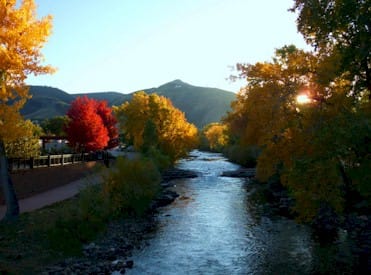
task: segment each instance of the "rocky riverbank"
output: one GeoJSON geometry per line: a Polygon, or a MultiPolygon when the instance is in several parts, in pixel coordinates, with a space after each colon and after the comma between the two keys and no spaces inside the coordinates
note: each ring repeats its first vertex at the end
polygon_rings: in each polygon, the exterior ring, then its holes
{"type": "Polygon", "coordinates": [[[226,177],[233,177],[250,178],[254,178],[256,174],[256,168],[246,168],[242,167],[236,170],[230,171],[224,171],[221,175],[221,176],[226,177]]]}
{"type": "Polygon", "coordinates": [[[148,233],[155,229],[156,225],[154,214],[158,208],[172,203],[179,195],[168,188],[172,186],[171,181],[172,179],[197,177],[197,174],[192,171],[173,168],[163,172],[162,191],[158,197],[154,200],[149,211],[144,217],[132,218],[127,218],[111,222],[107,227],[106,231],[99,237],[95,241],[88,244],[83,247],[83,256],[79,257],[66,259],[62,262],[48,267],[41,273],[46,274],[124,274],[126,268],[132,268],[135,263],[130,259],[133,249],[145,246],[144,236],[148,233]]]}
{"type": "MultiPolygon", "coordinates": [[[[319,216],[309,225],[313,231],[313,236],[321,245],[328,246],[331,244],[335,249],[335,254],[334,258],[343,269],[352,267],[354,274],[363,274],[367,270],[366,274],[371,273],[371,217],[369,209],[367,207],[367,202],[360,200],[360,202],[349,212],[340,217],[331,210],[325,207],[321,208],[319,216]],[[345,258],[341,248],[346,242],[348,251],[352,255],[345,258]]],[[[251,179],[245,189],[248,191],[250,204],[255,208],[254,210],[271,217],[277,215],[286,217],[290,219],[295,219],[295,214],[292,210],[294,206],[294,201],[289,195],[287,190],[277,181],[273,180],[263,184],[253,179],[255,176],[255,169],[242,167],[234,171],[224,171],[221,176],[235,177],[239,177],[251,179]]]]}

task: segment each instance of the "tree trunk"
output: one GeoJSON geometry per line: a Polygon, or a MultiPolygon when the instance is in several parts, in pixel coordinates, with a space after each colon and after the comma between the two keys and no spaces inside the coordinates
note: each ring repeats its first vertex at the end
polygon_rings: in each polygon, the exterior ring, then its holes
{"type": "Polygon", "coordinates": [[[4,144],[0,139],[0,183],[2,186],[5,200],[7,209],[6,213],[3,219],[3,220],[7,220],[7,221],[16,219],[19,215],[19,206],[15,191],[13,185],[8,169],[8,162],[6,157],[4,144]]]}

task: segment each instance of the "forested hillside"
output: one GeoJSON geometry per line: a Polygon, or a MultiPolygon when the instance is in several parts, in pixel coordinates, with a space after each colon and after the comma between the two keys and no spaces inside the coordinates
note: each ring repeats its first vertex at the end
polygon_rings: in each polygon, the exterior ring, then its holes
{"type": "MultiPolygon", "coordinates": [[[[230,104],[235,98],[235,94],[227,91],[214,88],[200,87],[190,85],[179,80],[176,80],[165,84],[157,88],[143,89],[147,93],[154,93],[170,98],[174,105],[185,113],[187,120],[200,128],[210,123],[219,121],[230,109],[230,104]]],[[[83,93],[75,94],[71,94],[56,88],[40,86],[30,86],[30,93],[33,97],[28,100],[25,106],[22,110],[22,113],[26,118],[34,120],[42,120],[60,115],[64,115],[72,102],[76,97],[85,95],[90,98],[107,101],[109,105],[119,105],[126,101],[130,101],[134,92],[129,94],[124,94],[116,92],[83,93]]]]}

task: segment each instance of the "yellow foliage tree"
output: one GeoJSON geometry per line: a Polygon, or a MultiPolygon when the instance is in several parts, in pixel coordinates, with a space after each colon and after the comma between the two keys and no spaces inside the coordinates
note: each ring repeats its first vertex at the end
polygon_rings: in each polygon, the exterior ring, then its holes
{"type": "Polygon", "coordinates": [[[137,150],[145,150],[151,147],[158,149],[164,154],[168,156],[172,162],[186,155],[186,153],[197,145],[197,128],[192,124],[188,123],[183,112],[173,106],[169,99],[154,93],[149,95],[144,92],[139,92],[134,94],[132,100],[123,104],[118,107],[114,107],[114,111],[119,122],[122,131],[127,139],[131,141],[137,150]]]}
{"type": "Polygon", "coordinates": [[[19,212],[18,205],[11,181],[7,171],[7,163],[5,151],[4,141],[11,142],[17,139],[23,135],[22,118],[19,112],[28,97],[28,90],[25,83],[28,74],[32,73],[36,75],[54,72],[52,67],[42,65],[43,57],[41,50],[49,35],[51,30],[51,15],[38,20],[36,13],[36,3],[32,0],[23,0],[20,4],[15,0],[0,0],[0,126],[0,180],[3,187],[7,205],[7,211],[5,219],[11,219],[17,216],[19,212]]]}
{"type": "Polygon", "coordinates": [[[39,138],[43,130],[39,126],[34,124],[29,120],[25,120],[20,122],[18,127],[22,130],[22,135],[15,139],[10,142],[4,140],[6,155],[11,158],[29,158],[39,156],[41,147],[39,142],[39,138]]]}
{"type": "Polygon", "coordinates": [[[207,141],[208,145],[208,146],[211,150],[220,151],[225,147],[228,143],[229,138],[227,134],[227,127],[225,124],[217,123],[211,123],[204,128],[203,133],[207,141]]]}
{"type": "Polygon", "coordinates": [[[232,134],[242,146],[258,146],[262,150],[257,163],[257,176],[259,180],[266,181],[277,173],[280,177],[281,183],[287,187],[296,202],[295,210],[303,221],[312,221],[323,207],[328,207],[340,214],[344,208],[345,194],[351,189],[363,190],[359,192],[367,198],[371,198],[371,194],[368,182],[369,178],[365,172],[370,166],[369,142],[370,130],[370,104],[365,92],[364,100],[351,96],[352,84],[346,77],[336,75],[338,63],[335,57],[321,57],[297,49],[293,46],[287,46],[276,51],[276,55],[272,62],[260,63],[253,65],[239,65],[241,75],[247,79],[248,84],[239,94],[231,112],[225,120],[232,134]],[[307,103],[301,105],[296,101],[298,94],[306,94],[309,99],[307,103]]]}

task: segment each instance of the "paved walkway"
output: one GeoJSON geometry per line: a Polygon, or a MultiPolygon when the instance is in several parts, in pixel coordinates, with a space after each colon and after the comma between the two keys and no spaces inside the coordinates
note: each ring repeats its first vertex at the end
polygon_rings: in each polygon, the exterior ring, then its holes
{"type": "MultiPolygon", "coordinates": [[[[88,183],[96,183],[94,184],[100,183],[101,175],[90,175],[85,178],[80,179],[70,183],[48,191],[41,193],[35,195],[31,197],[19,200],[20,213],[29,212],[36,210],[55,203],[61,201],[65,200],[74,196],[78,194],[82,187],[88,183]]],[[[115,157],[120,156],[124,156],[129,159],[135,159],[139,157],[139,154],[135,152],[124,152],[117,150],[113,150],[109,152],[115,157]]],[[[6,206],[0,204],[0,220],[5,216],[6,210],[6,206]]]]}
{"type": "MultiPolygon", "coordinates": [[[[87,184],[93,183],[96,184],[100,182],[101,176],[97,175],[89,175],[88,177],[77,180],[70,183],[47,191],[42,193],[37,194],[31,197],[19,200],[20,213],[29,212],[36,210],[55,203],[61,201],[65,200],[74,196],[78,194],[82,187],[83,187],[87,184]]],[[[0,220],[3,218],[6,212],[6,206],[2,205],[0,207],[0,220]]]]}

